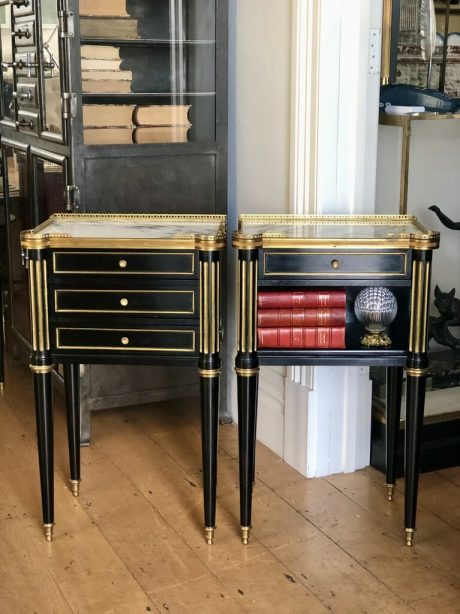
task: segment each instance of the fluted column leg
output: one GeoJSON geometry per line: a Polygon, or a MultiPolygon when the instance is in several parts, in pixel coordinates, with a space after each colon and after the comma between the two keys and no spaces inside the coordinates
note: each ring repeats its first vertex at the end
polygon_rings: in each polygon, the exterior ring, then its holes
{"type": "Polygon", "coordinates": [[[238,350],[235,363],[235,370],[237,374],[238,406],[240,505],[241,537],[244,544],[248,544],[251,524],[253,483],[255,472],[255,454],[259,364],[257,354],[257,338],[256,334],[257,306],[258,249],[240,249],[238,253],[239,262],[238,277],[239,296],[238,315],[238,350]]]}
{"type": "Polygon", "coordinates": [[[219,394],[219,383],[221,371],[220,346],[220,251],[200,251],[200,344],[199,365],[201,404],[202,460],[203,468],[203,486],[205,535],[207,543],[211,545],[214,539],[216,512],[217,460],[219,394]]]}
{"type": "Polygon", "coordinates": [[[432,251],[413,250],[411,316],[409,339],[409,350],[406,369],[407,381],[405,447],[405,519],[406,543],[409,547],[413,542],[413,538],[416,527],[416,513],[420,464],[421,438],[423,422],[426,378],[428,363],[427,349],[428,343],[428,317],[432,251]]]}

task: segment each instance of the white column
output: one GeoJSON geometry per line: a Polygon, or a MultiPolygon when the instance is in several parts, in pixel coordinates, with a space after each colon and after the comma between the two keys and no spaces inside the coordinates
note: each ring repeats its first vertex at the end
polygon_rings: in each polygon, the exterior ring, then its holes
{"type": "MultiPolygon", "coordinates": [[[[379,57],[382,1],[372,0],[322,0],[318,2],[298,0],[295,33],[299,27],[313,28],[312,42],[316,41],[316,47],[307,46],[297,37],[295,43],[298,70],[295,74],[293,161],[291,210],[296,212],[341,213],[369,213],[374,212],[378,117],[379,81],[379,57]],[[307,76],[304,80],[299,70],[307,70],[307,76]]],[[[305,370],[292,370],[290,381],[286,386],[285,433],[285,459],[309,477],[357,469],[369,463],[371,404],[371,386],[366,368],[315,367],[310,378],[305,370]]]]}

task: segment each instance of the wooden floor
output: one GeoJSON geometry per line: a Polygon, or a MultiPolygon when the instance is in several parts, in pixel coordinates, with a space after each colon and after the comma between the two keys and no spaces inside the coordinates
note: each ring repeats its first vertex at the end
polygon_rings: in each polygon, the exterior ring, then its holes
{"type": "Polygon", "coordinates": [[[303,478],[262,445],[258,446],[252,537],[248,546],[242,546],[239,535],[237,440],[235,425],[221,426],[219,437],[218,525],[214,546],[208,546],[203,538],[199,409],[197,399],[95,413],[92,420],[92,445],[82,450],[82,479],[80,499],[75,499],[69,490],[64,412],[59,394],[55,399],[55,476],[56,522],[54,543],[43,541],[31,377],[26,367],[15,367],[10,372],[0,404],[0,612],[7,614],[95,613],[232,614],[247,612],[282,613],[435,612],[441,614],[460,612],[460,468],[455,468],[421,476],[416,544],[411,550],[403,544],[403,500],[401,483],[392,504],[386,501],[382,475],[371,469],[314,480],[303,478]]]}

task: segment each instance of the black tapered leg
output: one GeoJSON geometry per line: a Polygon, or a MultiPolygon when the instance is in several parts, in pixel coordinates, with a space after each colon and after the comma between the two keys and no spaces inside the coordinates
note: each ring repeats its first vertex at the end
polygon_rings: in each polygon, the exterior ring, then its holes
{"type": "Polygon", "coordinates": [[[396,484],[396,468],[397,446],[400,422],[401,406],[403,371],[403,367],[387,367],[387,394],[386,398],[387,412],[386,437],[386,479],[387,497],[390,502],[393,498],[394,489],[396,484]]]}
{"type": "Polygon", "coordinates": [[[45,536],[47,541],[52,541],[54,518],[54,488],[53,431],[52,398],[52,393],[51,370],[44,372],[34,373],[34,383],[36,414],[37,435],[41,492],[43,519],[45,530],[45,536]]]}
{"type": "Polygon", "coordinates": [[[204,517],[206,538],[208,544],[212,544],[214,533],[216,517],[216,496],[217,474],[217,451],[218,429],[219,391],[219,376],[203,377],[200,378],[201,400],[201,422],[202,444],[203,485],[204,507],[204,517]]]}
{"type": "Polygon", "coordinates": [[[408,546],[412,545],[413,536],[416,526],[416,513],[421,451],[421,438],[423,422],[426,380],[426,375],[421,375],[414,377],[407,373],[407,396],[405,442],[405,517],[406,543],[408,546]]]}
{"type": "Polygon", "coordinates": [[[71,363],[67,363],[63,365],[64,371],[65,392],[67,416],[68,444],[69,448],[70,474],[70,480],[72,492],[74,496],[79,496],[80,472],[80,412],[79,379],[79,364],[71,363]]]}
{"type": "Polygon", "coordinates": [[[238,398],[238,422],[239,444],[239,468],[240,490],[240,512],[242,539],[244,544],[248,543],[250,529],[251,525],[252,507],[253,479],[255,468],[255,452],[256,430],[257,402],[258,374],[248,375],[237,374],[238,398]]]}

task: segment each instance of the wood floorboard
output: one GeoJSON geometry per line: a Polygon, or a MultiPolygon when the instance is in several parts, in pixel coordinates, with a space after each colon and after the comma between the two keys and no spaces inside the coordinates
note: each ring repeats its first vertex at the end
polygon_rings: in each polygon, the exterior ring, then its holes
{"type": "Polygon", "coordinates": [[[91,446],[82,449],[82,481],[80,498],[73,498],[68,487],[68,462],[65,417],[61,393],[55,393],[55,486],[56,516],[55,539],[50,545],[43,539],[35,434],[35,419],[31,376],[26,368],[17,366],[8,370],[4,396],[0,400],[0,611],[15,614],[73,614],[208,613],[231,614],[263,612],[314,614],[329,611],[339,613],[460,613],[460,468],[451,468],[421,476],[416,541],[412,550],[403,545],[403,480],[399,480],[394,502],[386,502],[382,475],[373,469],[308,481],[262,445],[258,444],[251,541],[245,548],[239,538],[237,430],[233,424],[219,428],[219,472],[215,545],[207,546],[203,536],[201,472],[200,412],[197,398],[93,413],[91,446]]]}

